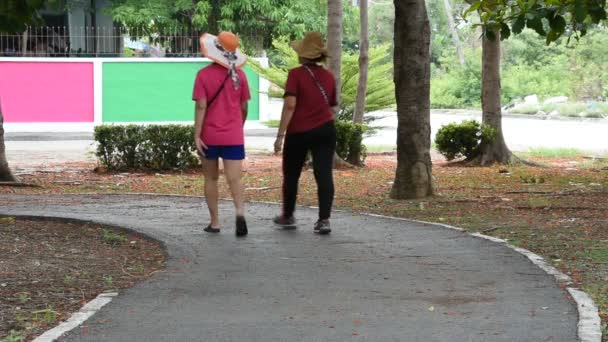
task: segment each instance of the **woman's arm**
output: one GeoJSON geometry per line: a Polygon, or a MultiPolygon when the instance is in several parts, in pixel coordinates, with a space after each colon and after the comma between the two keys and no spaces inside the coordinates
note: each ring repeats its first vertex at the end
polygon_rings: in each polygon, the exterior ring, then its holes
{"type": "Polygon", "coordinates": [[[204,156],[204,149],[207,149],[207,147],[200,137],[205,116],[207,107],[206,99],[204,98],[196,101],[195,106],[195,128],[194,139],[196,148],[198,152],[201,156],[204,156]]]}
{"type": "Polygon", "coordinates": [[[276,141],[275,142],[275,154],[281,152],[283,139],[286,133],[287,128],[293,116],[296,106],[296,97],[289,95],[284,98],[284,103],[276,141]]]}

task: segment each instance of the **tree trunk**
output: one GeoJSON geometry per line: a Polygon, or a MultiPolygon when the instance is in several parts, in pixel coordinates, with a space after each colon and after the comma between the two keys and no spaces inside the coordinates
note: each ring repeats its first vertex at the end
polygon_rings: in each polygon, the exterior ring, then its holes
{"type": "Polygon", "coordinates": [[[4,131],[3,124],[4,120],[1,106],[0,102],[0,182],[6,182],[8,181],[13,182],[17,180],[12,174],[7,161],[6,157],[4,139],[4,131]]]}
{"type": "Polygon", "coordinates": [[[394,0],[395,10],[395,24],[394,77],[396,92],[398,122],[397,135],[397,168],[390,196],[396,199],[406,199],[423,198],[433,195],[432,166],[430,155],[431,136],[430,119],[430,26],[424,0],[394,0]]]}
{"type": "MultiPolygon", "coordinates": [[[[336,87],[336,97],[339,103],[341,101],[341,65],[342,43],[342,25],[343,15],[342,0],[328,0],[327,35],[327,46],[329,54],[329,59],[328,63],[329,69],[332,73],[334,75],[336,87]]],[[[342,160],[335,152],[334,157],[334,167],[340,168],[351,165],[343,160],[342,160]]],[[[338,114],[339,108],[335,108],[335,112],[338,114]]]]}
{"type": "Polygon", "coordinates": [[[482,141],[481,146],[481,153],[473,162],[482,165],[489,165],[495,163],[509,163],[511,159],[512,154],[506,145],[502,129],[501,98],[500,69],[500,32],[496,29],[494,41],[489,39],[483,33],[482,42],[482,123],[496,130],[496,137],[491,141],[482,141]]]}
{"type": "Polygon", "coordinates": [[[21,48],[21,54],[24,58],[27,54],[27,48],[28,40],[29,28],[26,28],[22,35],[21,48]]]}
{"type": "Polygon", "coordinates": [[[329,68],[335,77],[336,85],[336,98],[340,103],[341,95],[341,65],[342,43],[342,23],[343,17],[342,0],[328,0],[327,36],[327,44],[329,55],[329,68]]]}
{"type": "Polygon", "coordinates": [[[359,6],[360,16],[360,29],[359,64],[359,76],[353,120],[354,123],[363,123],[363,118],[365,111],[368,73],[369,55],[369,45],[368,22],[368,1],[361,1],[359,6]]]}
{"type": "Polygon", "coordinates": [[[459,60],[460,65],[464,67],[465,65],[465,60],[463,51],[460,42],[456,26],[454,19],[451,5],[450,0],[444,0],[444,5],[448,21],[448,26],[449,26],[453,41],[459,60]]]}
{"type": "Polygon", "coordinates": [[[89,10],[91,18],[91,24],[93,28],[93,35],[92,39],[93,43],[93,52],[96,58],[98,55],[98,37],[97,16],[96,18],[97,11],[96,0],[90,0],[90,6],[89,10]]]}

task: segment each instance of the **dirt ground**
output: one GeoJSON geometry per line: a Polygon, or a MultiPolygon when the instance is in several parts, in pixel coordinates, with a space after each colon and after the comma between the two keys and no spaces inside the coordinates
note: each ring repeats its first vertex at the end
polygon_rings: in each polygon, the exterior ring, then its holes
{"type": "Polygon", "coordinates": [[[165,258],[165,251],[159,243],[143,238],[139,234],[128,233],[119,229],[92,224],[73,221],[27,219],[8,217],[1,217],[0,222],[0,313],[0,341],[24,341],[29,340],[70,317],[73,312],[77,311],[87,302],[104,292],[112,292],[129,287],[146,278],[163,267],[165,258]]]}

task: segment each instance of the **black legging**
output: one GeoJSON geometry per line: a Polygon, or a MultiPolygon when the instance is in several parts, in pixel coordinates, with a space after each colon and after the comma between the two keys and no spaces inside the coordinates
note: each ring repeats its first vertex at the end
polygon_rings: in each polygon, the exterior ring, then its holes
{"type": "Polygon", "coordinates": [[[329,219],[334,196],[334,189],[332,169],[333,159],[336,146],[336,129],[333,121],[331,121],[307,132],[290,134],[286,135],[283,154],[283,215],[286,217],[291,217],[295,210],[298,188],[298,183],[308,150],[310,150],[312,155],[314,174],[318,189],[319,215],[319,220],[329,219]]]}

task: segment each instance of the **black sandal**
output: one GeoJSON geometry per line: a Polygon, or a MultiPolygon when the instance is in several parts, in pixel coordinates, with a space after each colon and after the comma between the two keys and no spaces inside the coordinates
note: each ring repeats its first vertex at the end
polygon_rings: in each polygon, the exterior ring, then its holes
{"type": "Polygon", "coordinates": [[[236,236],[240,237],[244,236],[248,234],[248,230],[246,221],[244,217],[242,216],[237,216],[236,219],[236,228],[235,232],[236,236]]]}
{"type": "Polygon", "coordinates": [[[218,228],[213,228],[210,223],[205,229],[204,227],[204,231],[210,233],[219,233],[220,231],[220,229],[218,228]]]}

